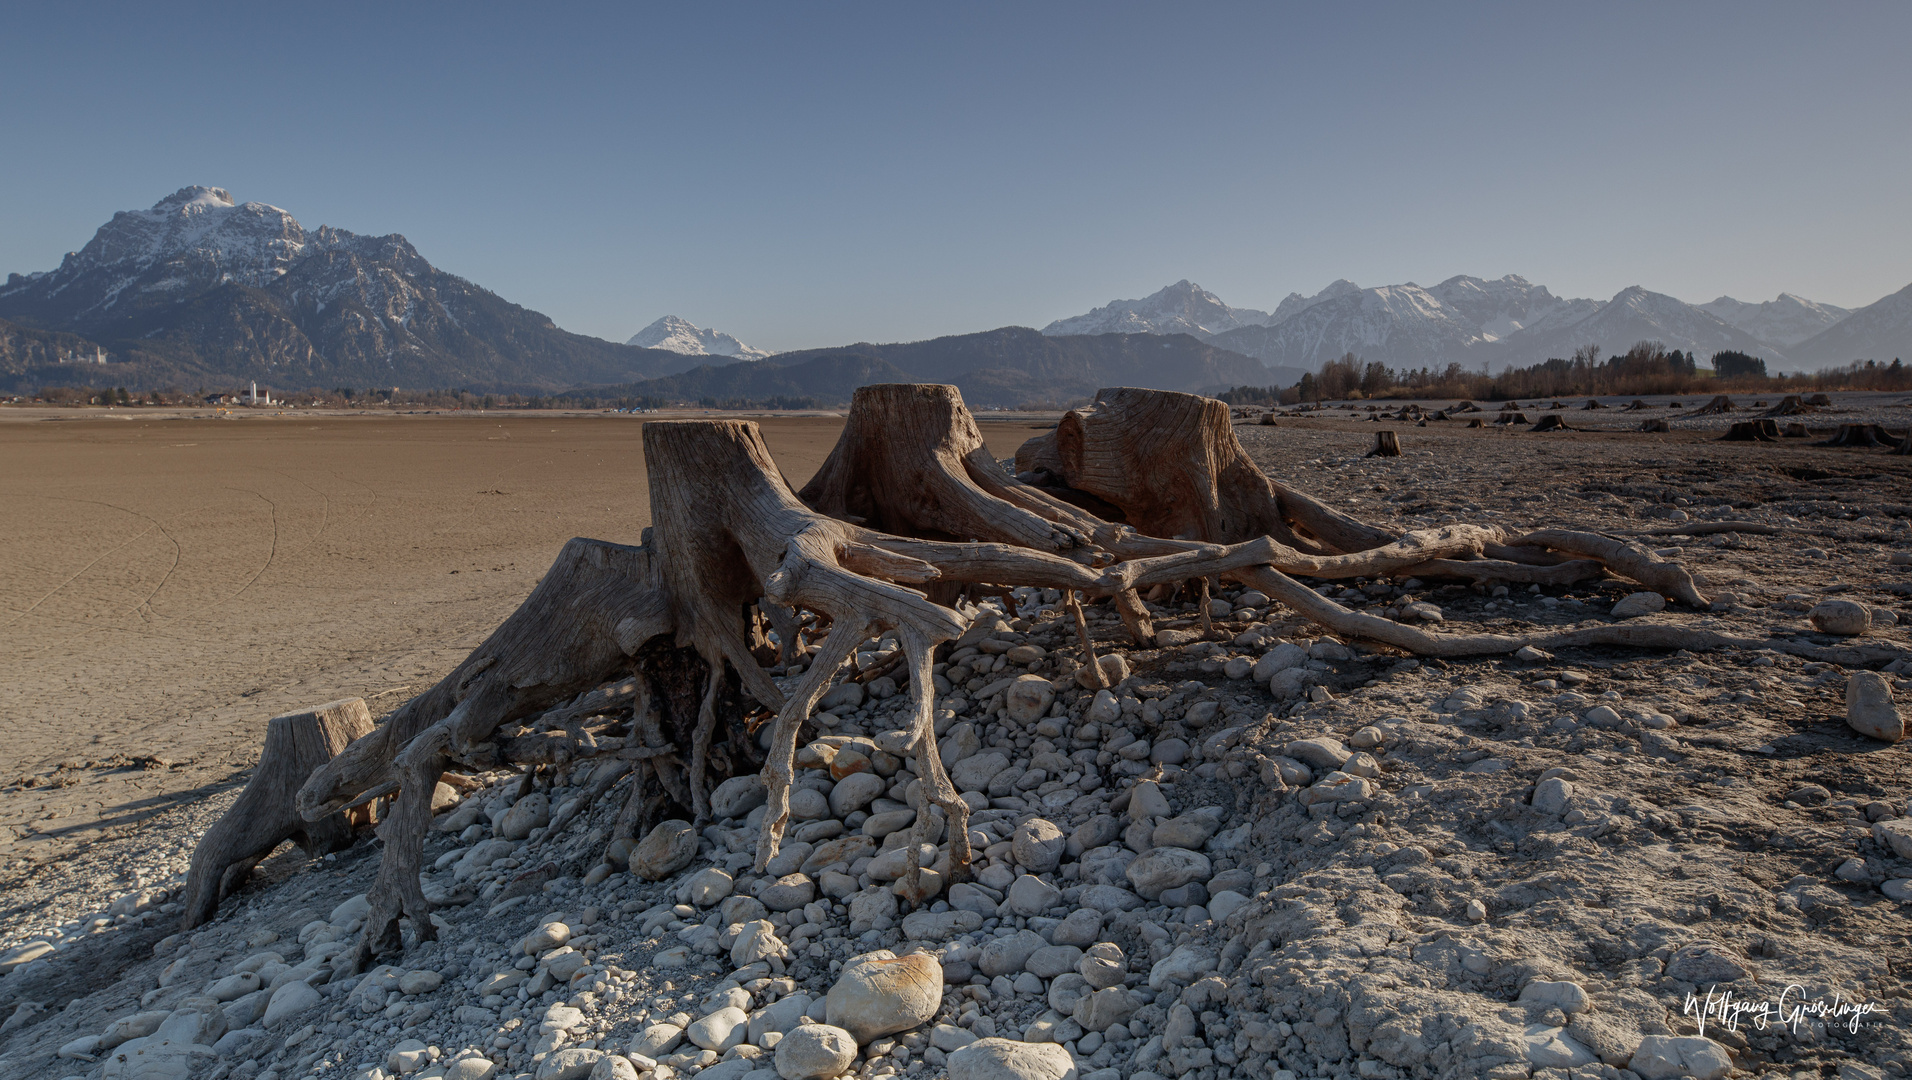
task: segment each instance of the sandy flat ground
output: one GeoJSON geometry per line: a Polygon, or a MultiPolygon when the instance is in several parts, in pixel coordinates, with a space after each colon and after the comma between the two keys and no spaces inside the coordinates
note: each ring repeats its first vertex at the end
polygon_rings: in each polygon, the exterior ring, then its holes
{"type": "MultiPolygon", "coordinates": [[[[585,535],[635,543],[649,515],[639,416],[520,414],[381,416],[76,410],[0,410],[0,727],[9,751],[0,772],[0,886],[104,837],[127,837],[141,821],[195,795],[216,791],[252,764],[268,717],[345,696],[365,696],[379,715],[442,676],[522,600],[567,537],[585,535]]],[[[839,417],[763,418],[765,439],[793,485],[801,485],[823,461],[841,429],[839,417]]],[[[984,423],[993,450],[1006,457],[1036,429],[1025,423],[984,423]]]]}

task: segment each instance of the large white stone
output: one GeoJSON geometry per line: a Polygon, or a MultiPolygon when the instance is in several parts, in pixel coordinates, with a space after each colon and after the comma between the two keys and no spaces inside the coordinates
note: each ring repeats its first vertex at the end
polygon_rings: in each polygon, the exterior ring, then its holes
{"type": "Polygon", "coordinates": [[[830,1080],[846,1072],[857,1057],[858,1045],[851,1033],[842,1028],[824,1024],[804,1024],[791,1029],[777,1044],[774,1061],[777,1073],[785,1080],[830,1080]]]}
{"type": "Polygon", "coordinates": [[[721,1053],[742,1042],[747,1031],[748,1015],[741,1009],[734,1006],[727,1006],[695,1021],[685,1029],[685,1033],[691,1042],[702,1048],[721,1053]]]}
{"type": "Polygon", "coordinates": [[[1732,1062],[1724,1047],[1710,1039],[1699,1036],[1664,1036],[1653,1035],[1643,1038],[1627,1067],[1646,1080],[1673,1080],[1680,1077],[1692,1077],[1696,1080],[1718,1080],[1732,1072],[1732,1062]]]}
{"type": "Polygon", "coordinates": [[[1893,700],[1891,685],[1883,674],[1862,670],[1849,676],[1846,690],[1847,722],[1850,728],[1864,735],[1890,743],[1900,742],[1905,736],[1904,720],[1893,700]]]}
{"type": "Polygon", "coordinates": [[[950,1080],[1076,1080],[1077,1073],[1073,1057],[1067,1048],[1054,1043],[1031,1043],[991,1037],[980,1039],[949,1053],[947,1068],[950,1080]]]}
{"type": "Polygon", "coordinates": [[[849,1032],[859,1045],[923,1024],[933,1017],[942,1001],[943,975],[940,963],[925,952],[896,957],[884,950],[853,959],[845,966],[825,998],[826,1022],[849,1032]]]}
{"type": "Polygon", "coordinates": [[[548,797],[542,792],[533,792],[516,802],[499,820],[497,827],[497,835],[508,840],[522,840],[528,837],[532,830],[548,825],[550,820],[550,807],[548,797]]]}
{"type": "Polygon", "coordinates": [[[628,865],[633,874],[646,880],[662,880],[688,865],[697,853],[697,834],[690,822],[674,819],[659,823],[632,851],[628,865]]]}
{"type": "Polygon", "coordinates": [[[1173,847],[1159,847],[1144,853],[1128,866],[1126,875],[1139,895],[1150,900],[1159,898],[1164,891],[1195,881],[1205,881],[1212,873],[1212,864],[1207,856],[1199,852],[1173,847]]]}
{"type": "Polygon", "coordinates": [[[324,997],[314,988],[301,980],[283,984],[278,990],[273,991],[261,1022],[267,1028],[274,1027],[321,1004],[324,997]]]}
{"type": "Polygon", "coordinates": [[[1016,679],[1005,693],[1004,708],[1009,718],[1016,723],[1026,726],[1034,723],[1045,716],[1053,703],[1055,694],[1049,680],[1035,675],[1023,675],[1016,679]]]}

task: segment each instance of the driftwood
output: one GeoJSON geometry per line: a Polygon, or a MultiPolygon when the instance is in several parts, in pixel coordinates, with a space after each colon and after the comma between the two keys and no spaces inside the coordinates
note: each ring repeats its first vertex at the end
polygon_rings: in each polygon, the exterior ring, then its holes
{"type": "Polygon", "coordinates": [[[206,832],[192,854],[183,903],[182,930],[189,930],[208,921],[222,898],[283,841],[294,839],[309,856],[343,849],[353,843],[355,823],[342,811],[307,821],[294,806],[294,796],[309,776],[374,728],[365,701],[355,697],[335,701],[304,712],[270,718],[259,760],[247,785],[232,807],[206,832]]]}

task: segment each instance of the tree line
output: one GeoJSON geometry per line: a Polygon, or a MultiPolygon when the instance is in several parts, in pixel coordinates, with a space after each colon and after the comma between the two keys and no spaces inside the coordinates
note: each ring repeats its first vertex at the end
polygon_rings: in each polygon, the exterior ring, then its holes
{"type": "Polygon", "coordinates": [[[1656,342],[1640,342],[1623,354],[1600,358],[1598,346],[1583,346],[1569,358],[1556,358],[1491,374],[1451,363],[1443,367],[1393,368],[1379,362],[1365,362],[1352,351],[1326,363],[1288,388],[1237,386],[1218,396],[1230,404],[1246,405],[1388,398],[1512,400],[1526,398],[1750,392],[1792,393],[1837,390],[1912,390],[1912,371],[1897,358],[1884,365],[1874,359],[1809,373],[1769,374],[1764,360],[1738,351],[1716,352],[1703,367],[1692,351],[1670,350],[1656,342]]]}

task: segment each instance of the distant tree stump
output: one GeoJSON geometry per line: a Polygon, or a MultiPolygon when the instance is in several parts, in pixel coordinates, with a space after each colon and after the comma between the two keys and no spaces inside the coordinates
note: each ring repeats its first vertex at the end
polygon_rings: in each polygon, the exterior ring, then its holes
{"type": "Polygon", "coordinates": [[[1596,399],[1589,398],[1582,407],[1582,411],[1591,410],[1605,409],[1610,407],[1601,403],[1596,399]]]}
{"type": "Polygon", "coordinates": [[[1833,437],[1814,444],[1820,446],[1843,447],[1863,447],[1892,446],[1897,444],[1899,440],[1889,434],[1881,426],[1866,424],[1847,424],[1839,426],[1833,437]]]}
{"type": "Polygon", "coordinates": [[[1662,418],[1642,420],[1640,430],[1646,432],[1666,433],[1671,431],[1668,421],[1662,418]]]}
{"type": "Polygon", "coordinates": [[[1787,424],[1782,432],[1782,436],[1788,438],[1804,438],[1809,437],[1809,431],[1804,423],[1795,422],[1787,424]]]}
{"type": "Polygon", "coordinates": [[[1719,441],[1757,441],[1764,442],[1777,441],[1778,433],[1776,425],[1770,420],[1755,420],[1733,423],[1726,434],[1719,441]]]}
{"type": "Polygon", "coordinates": [[[1536,433],[1552,431],[1563,431],[1572,430],[1559,415],[1544,415],[1534,426],[1532,430],[1536,433]]]}
{"type": "Polygon", "coordinates": [[[1651,407],[1642,399],[1636,398],[1625,407],[1623,411],[1636,411],[1645,410],[1651,407]]]}
{"type": "Polygon", "coordinates": [[[1485,421],[1479,418],[1474,418],[1469,421],[1467,425],[1468,428],[1485,428],[1485,421]]]}
{"type": "Polygon", "coordinates": [[[1789,395],[1782,399],[1781,403],[1768,411],[1767,416],[1779,416],[1794,415],[1811,411],[1804,404],[1801,395],[1789,395]]]}
{"type": "Polygon", "coordinates": [[[310,856],[338,850],[351,845],[354,829],[345,812],[332,813],[312,822],[304,819],[295,807],[296,794],[309,776],[374,727],[369,711],[361,697],[338,700],[305,712],[277,716],[270,719],[260,758],[244,791],[225,815],[207,831],[192,855],[183,907],[182,930],[189,930],[208,921],[220,901],[263,859],[288,838],[295,840],[310,856]]]}
{"type": "Polygon", "coordinates": [[[1706,405],[1694,410],[1687,415],[1692,417],[1721,414],[1738,410],[1726,394],[1716,396],[1706,405]]]}
{"type": "Polygon", "coordinates": [[[1376,432],[1375,445],[1366,456],[1371,457],[1379,456],[1388,457],[1398,457],[1402,455],[1396,432],[1384,430],[1376,432]]]}
{"type": "Polygon", "coordinates": [[[1895,456],[1912,456],[1912,430],[1908,430],[1907,436],[1892,449],[1891,454],[1895,456]]]}
{"type": "Polygon", "coordinates": [[[1498,425],[1523,425],[1531,423],[1523,412],[1510,412],[1502,411],[1494,422],[1498,425]]]}
{"type": "Polygon", "coordinates": [[[1276,413],[1272,410],[1262,412],[1259,421],[1260,426],[1276,426],[1276,413]]]}

